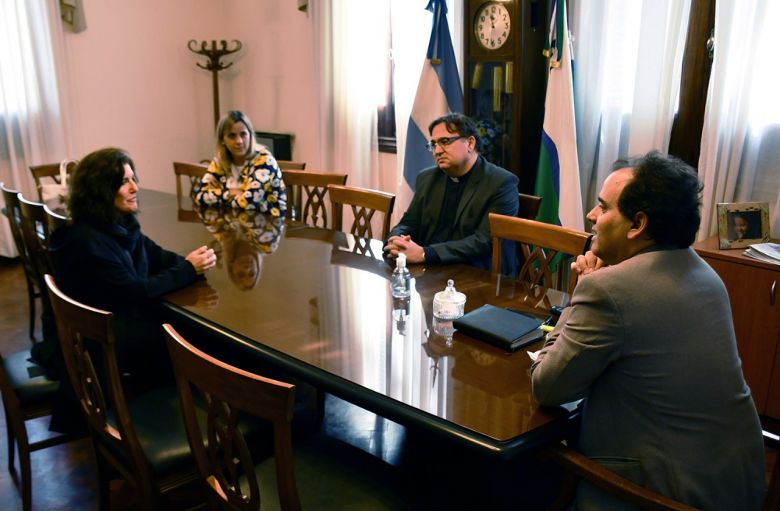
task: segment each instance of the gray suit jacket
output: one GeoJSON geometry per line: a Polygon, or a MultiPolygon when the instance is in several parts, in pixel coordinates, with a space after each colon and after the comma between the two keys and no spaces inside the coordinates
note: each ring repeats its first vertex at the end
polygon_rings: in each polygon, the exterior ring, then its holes
{"type": "MultiPolygon", "coordinates": [[[[422,171],[417,177],[414,196],[407,210],[398,224],[390,232],[388,236],[408,234],[419,246],[431,246],[444,264],[464,263],[486,269],[491,269],[492,244],[487,213],[492,212],[514,216],[518,210],[518,178],[508,171],[480,157],[472,170],[459,204],[456,216],[456,224],[451,241],[431,244],[430,240],[435,231],[443,203],[447,175],[435,166],[422,171]]],[[[515,256],[514,243],[501,246],[505,255],[503,264],[504,274],[515,275],[515,256]]]]}
{"type": "MultiPolygon", "coordinates": [[[[585,397],[579,441],[580,451],[616,472],[665,495],[706,510],[759,510],[764,494],[764,455],[761,428],[751,393],[744,380],[736,344],[728,295],[720,278],[691,248],[647,251],[581,279],[574,292],[571,306],[565,310],[532,368],[533,393],[541,404],[555,405],[585,397]]],[[[593,487],[581,484],[578,490],[577,509],[624,509],[593,487]]]]}

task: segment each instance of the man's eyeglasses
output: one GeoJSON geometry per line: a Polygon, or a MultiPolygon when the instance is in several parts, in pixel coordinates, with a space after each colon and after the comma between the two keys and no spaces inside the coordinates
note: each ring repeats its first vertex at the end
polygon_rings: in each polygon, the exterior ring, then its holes
{"type": "Polygon", "coordinates": [[[460,136],[444,137],[429,141],[426,145],[427,149],[432,152],[435,150],[436,144],[443,148],[448,146],[456,140],[466,138],[465,136],[459,135],[460,136]]]}

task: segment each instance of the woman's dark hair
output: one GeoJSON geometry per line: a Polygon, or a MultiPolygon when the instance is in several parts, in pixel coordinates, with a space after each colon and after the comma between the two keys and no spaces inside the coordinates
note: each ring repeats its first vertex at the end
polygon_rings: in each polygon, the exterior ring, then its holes
{"type": "Polygon", "coordinates": [[[429,136],[438,124],[444,124],[448,132],[452,133],[456,133],[467,138],[471,136],[475,138],[477,151],[479,151],[481,146],[481,140],[476,126],[472,119],[462,114],[456,113],[451,113],[439,117],[433,120],[428,126],[429,136]]]}
{"type": "Polygon", "coordinates": [[[652,151],[643,156],[616,161],[612,169],[633,168],[633,177],[623,189],[617,204],[620,212],[629,219],[633,219],[637,212],[643,211],[648,217],[648,235],[659,245],[671,245],[680,248],[687,248],[693,243],[701,221],[700,211],[702,186],[694,169],[679,158],[652,151]]]}
{"type": "Polygon", "coordinates": [[[115,195],[123,183],[125,171],[123,165],[128,164],[135,172],[135,167],[132,160],[124,150],[116,148],[105,148],[93,152],[81,159],[69,182],[69,193],[67,201],[70,215],[73,221],[86,221],[92,223],[116,223],[121,214],[116,208],[114,204],[115,195]]]}

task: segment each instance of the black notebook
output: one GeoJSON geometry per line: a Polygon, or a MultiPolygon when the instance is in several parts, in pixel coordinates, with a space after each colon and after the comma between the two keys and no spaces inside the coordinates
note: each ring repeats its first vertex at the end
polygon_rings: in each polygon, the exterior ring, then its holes
{"type": "Polygon", "coordinates": [[[523,313],[487,304],[466,314],[453,322],[453,326],[459,331],[476,339],[484,341],[508,351],[513,352],[544,337],[544,331],[539,328],[543,323],[542,319],[523,313]]]}

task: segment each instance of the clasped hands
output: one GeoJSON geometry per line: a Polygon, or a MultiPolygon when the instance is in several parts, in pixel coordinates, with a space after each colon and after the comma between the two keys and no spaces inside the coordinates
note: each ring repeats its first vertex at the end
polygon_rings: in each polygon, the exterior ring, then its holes
{"type": "Polygon", "coordinates": [[[584,255],[579,255],[574,262],[571,263],[571,270],[578,275],[578,279],[596,271],[607,265],[591,251],[587,251],[584,255]]]}
{"type": "Polygon", "coordinates": [[[383,249],[389,258],[395,259],[402,251],[407,257],[407,262],[411,264],[418,263],[423,263],[425,260],[423,247],[422,247],[414,242],[409,235],[398,235],[396,236],[392,236],[387,240],[387,244],[383,249]]]}

